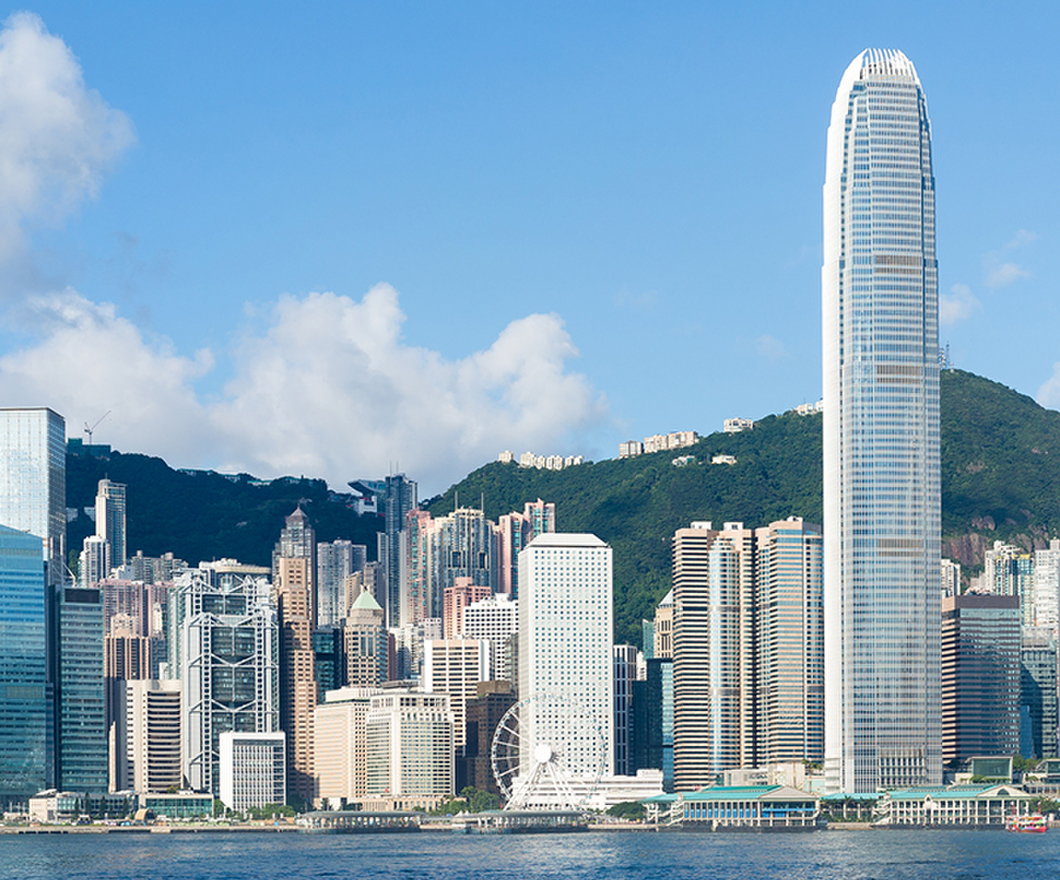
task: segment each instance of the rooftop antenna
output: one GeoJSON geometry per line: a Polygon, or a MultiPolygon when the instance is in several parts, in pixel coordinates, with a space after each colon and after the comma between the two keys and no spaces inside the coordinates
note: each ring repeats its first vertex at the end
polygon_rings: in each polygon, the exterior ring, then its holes
{"type": "Polygon", "coordinates": [[[93,441],[93,433],[95,429],[112,411],[108,410],[104,415],[97,419],[95,423],[90,426],[86,420],[83,430],[88,439],[88,445],[91,446],[93,441]]]}

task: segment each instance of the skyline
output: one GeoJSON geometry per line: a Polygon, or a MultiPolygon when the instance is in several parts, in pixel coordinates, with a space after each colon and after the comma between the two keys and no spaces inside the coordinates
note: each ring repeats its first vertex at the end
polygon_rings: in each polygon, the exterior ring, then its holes
{"type": "MultiPolygon", "coordinates": [[[[613,458],[619,441],[668,430],[717,431],[724,416],[761,417],[820,397],[819,214],[825,127],[836,71],[867,45],[893,45],[915,58],[932,100],[939,192],[939,251],[944,327],[955,364],[1059,405],[1046,387],[1060,353],[1048,335],[1059,307],[1046,294],[1058,271],[1047,251],[1057,232],[1046,144],[1056,141],[1044,26],[1057,13],[1033,6],[960,17],[902,5],[860,25],[828,23],[827,4],[794,13],[766,5],[743,11],[598,9],[400,11],[311,7],[295,21],[272,5],[254,18],[229,6],[197,17],[112,3],[91,12],[66,3],[41,3],[49,82],[78,97],[81,138],[57,138],[49,124],[24,126],[51,161],[0,181],[7,200],[0,276],[5,292],[0,392],[8,405],[48,405],[65,415],[73,438],[110,409],[94,437],[119,449],[161,455],[176,466],[325,477],[333,485],[398,468],[411,474],[430,496],[506,448],[613,458]],[[692,400],[679,378],[699,380],[704,392],[692,400]]],[[[4,75],[32,70],[14,37],[33,38],[33,28],[8,22],[0,46],[4,75]]],[[[8,97],[7,127],[30,106],[8,97]]]]}

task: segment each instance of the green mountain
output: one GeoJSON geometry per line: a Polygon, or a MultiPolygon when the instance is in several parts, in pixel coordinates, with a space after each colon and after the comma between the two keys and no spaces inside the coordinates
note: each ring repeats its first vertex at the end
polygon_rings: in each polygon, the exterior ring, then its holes
{"type": "Polygon", "coordinates": [[[72,444],[67,457],[67,506],[78,513],[68,524],[67,544],[70,558],[75,561],[84,537],[94,533],[94,523],[84,510],[93,507],[99,479],[106,478],[127,485],[127,541],[130,555],[141,549],[148,557],[170,552],[192,564],[230,556],[249,564],[270,565],[272,550],[287,517],[300,502],[316,529],[318,541],[344,538],[367,545],[374,559],[377,532],[382,526],[378,516],[359,517],[351,507],[352,496],[329,491],[324,480],[286,477],[265,482],[245,474],[224,475],[209,471],[172,470],[162,459],[139,454],[112,452],[105,456],[91,455],[72,444]]]}
{"type": "MultiPolygon", "coordinates": [[[[640,622],[670,587],[670,536],[693,520],[740,521],[753,528],[794,514],[816,524],[822,521],[822,417],[787,414],[757,420],[753,431],[730,435],[715,432],[689,448],[622,460],[608,460],[557,471],[522,469],[513,464],[492,463],[475,471],[431,504],[432,514],[452,511],[457,493],[467,503],[484,499],[487,516],[494,518],[538,497],[557,504],[557,527],[563,531],[591,531],[610,543],[614,553],[616,640],[640,644],[640,622]],[[737,457],[736,465],[711,465],[711,456],[722,453],[737,457]],[[670,461],[680,455],[695,455],[695,462],[675,467],[670,461]]],[[[941,426],[944,554],[973,570],[981,566],[983,551],[999,538],[1031,548],[1046,546],[1047,536],[1060,531],[1060,415],[997,383],[964,371],[946,370],[941,381],[941,426]]]]}
{"type": "MultiPolygon", "coordinates": [[[[539,497],[557,504],[557,525],[563,531],[591,531],[610,543],[614,551],[616,640],[640,644],[640,622],[670,587],[670,536],[693,520],[738,521],[756,527],[794,514],[819,524],[822,517],[821,417],[787,414],[760,419],[752,431],[729,435],[715,432],[690,448],[627,459],[589,463],[559,471],[523,469],[513,464],[491,463],[475,471],[427,505],[436,516],[452,511],[458,494],[464,504],[484,503],[487,516],[493,519],[539,497]],[[722,453],[737,457],[736,465],[711,465],[711,456],[722,453]],[[679,455],[695,455],[695,461],[677,467],[670,462],[679,455]]],[[[226,556],[267,566],[284,517],[301,501],[323,541],[342,537],[366,544],[373,555],[380,518],[356,516],[348,495],[329,492],[323,480],[284,478],[263,483],[248,476],[171,470],[160,458],[114,452],[104,459],[82,453],[68,456],[67,503],[72,509],[92,506],[98,480],[104,477],[127,484],[129,548],[154,556],[170,550],[191,563],[226,556]]],[[[998,538],[1033,549],[1060,530],[1060,415],[995,382],[962,371],[948,370],[942,376],[941,426],[944,554],[973,570],[981,566],[983,550],[998,538]]],[[[83,513],[70,522],[68,544],[73,556],[94,526],[83,513]]]]}

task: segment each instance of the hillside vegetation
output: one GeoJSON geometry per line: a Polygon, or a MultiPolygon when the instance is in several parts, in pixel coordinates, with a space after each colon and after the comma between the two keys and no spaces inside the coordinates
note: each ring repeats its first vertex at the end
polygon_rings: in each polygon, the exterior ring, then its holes
{"type": "MultiPolygon", "coordinates": [[[[762,418],[752,431],[733,435],[711,434],[693,447],[624,460],[605,460],[553,472],[495,463],[479,468],[428,505],[436,516],[452,511],[458,493],[462,504],[476,506],[482,498],[487,516],[493,519],[539,497],[556,503],[559,530],[594,532],[614,547],[615,637],[639,645],[641,620],[670,587],[670,536],[693,520],[740,521],[753,528],[794,514],[820,524],[822,505],[821,417],[786,415],[762,418]],[[711,456],[723,452],[737,457],[736,465],[710,465],[711,456]],[[697,461],[678,468],[670,462],[679,455],[694,455],[697,461]]],[[[973,570],[981,566],[983,550],[999,537],[1035,549],[1060,530],[1060,414],[995,382],[955,369],[942,375],[942,517],[945,554],[973,570]]],[[[342,537],[366,544],[373,557],[379,517],[360,518],[346,505],[350,497],[329,492],[322,480],[282,478],[259,486],[251,477],[174,471],[161,460],[143,455],[113,453],[107,461],[76,454],[68,459],[67,505],[74,509],[92,505],[98,480],[105,476],[128,485],[129,548],[154,555],[169,551],[193,563],[226,555],[266,566],[284,518],[301,500],[322,541],[342,537]]],[[[84,514],[70,524],[68,544],[74,556],[93,525],[84,514]]]]}

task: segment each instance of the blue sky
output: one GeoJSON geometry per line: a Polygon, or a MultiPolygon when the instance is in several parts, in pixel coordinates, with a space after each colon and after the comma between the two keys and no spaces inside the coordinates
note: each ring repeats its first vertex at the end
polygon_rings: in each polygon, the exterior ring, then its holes
{"type": "Polygon", "coordinates": [[[5,34],[26,36],[28,52],[0,44],[0,89],[15,76],[29,98],[0,112],[0,167],[7,130],[38,132],[47,150],[23,143],[21,167],[35,162],[31,187],[0,172],[0,187],[29,193],[2,217],[0,400],[9,405],[49,403],[67,415],[70,436],[110,409],[95,438],[124,450],[158,453],[176,465],[326,476],[333,485],[400,466],[435,492],[506,448],[612,457],[620,440],[673,429],[716,430],[728,415],[757,417],[820,397],[821,192],[828,111],[844,67],[866,45],[900,48],[916,63],[933,123],[943,327],[955,363],[1060,408],[1057,217],[1060,113],[1054,58],[1060,16],[1052,3],[887,4],[866,13],[847,4],[426,4],[53,3],[21,7],[40,19],[8,18],[5,34]],[[68,50],[43,68],[58,91],[83,76],[75,139],[62,118],[22,126],[19,114],[33,112],[37,60],[60,39],[68,50]]]}

